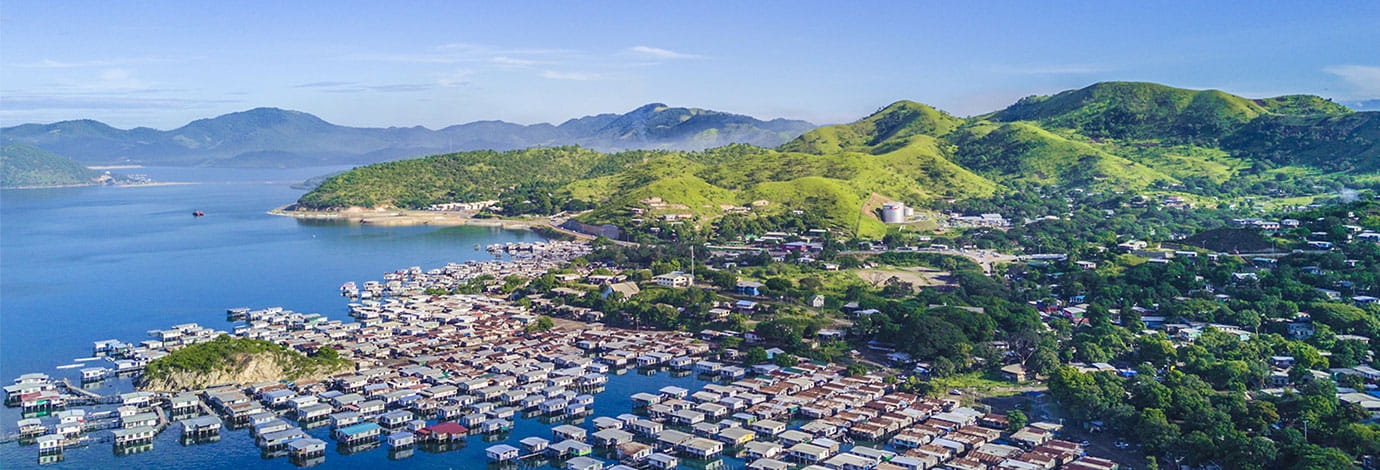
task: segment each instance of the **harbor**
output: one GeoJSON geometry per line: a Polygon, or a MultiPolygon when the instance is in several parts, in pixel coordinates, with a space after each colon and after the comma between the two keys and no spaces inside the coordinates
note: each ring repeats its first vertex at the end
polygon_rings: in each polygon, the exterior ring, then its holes
{"type": "MultiPolygon", "coordinates": [[[[540,316],[501,295],[506,277],[536,277],[590,252],[587,245],[570,241],[490,247],[508,259],[457,263],[426,271],[416,266],[386,274],[382,280],[342,285],[341,295],[348,298],[349,321],[280,308],[227,308],[224,328],[185,323],[148,331],[148,339],[94,341],[91,353],[105,361],[82,361],[81,377],[86,385],[130,381],[149,363],[175,350],[227,336],[265,340],[305,354],[329,347],[354,363],[354,369],[319,379],[225,384],[191,390],[137,391],[102,395],[45,373],[24,374],[4,388],[7,406],[19,408],[24,416],[11,440],[29,452],[29,462],[77,464],[94,448],[106,448],[121,456],[208,452],[246,454],[285,465],[355,467],[375,459],[490,463],[494,465],[588,470],[749,468],[769,470],[1088,469],[1114,469],[1116,464],[1085,455],[1079,444],[1057,440],[1049,430],[1024,439],[1005,436],[1005,418],[946,399],[924,398],[897,391],[879,375],[847,376],[842,365],[804,361],[787,368],[772,364],[735,366],[727,352],[686,332],[624,330],[596,323],[568,322],[546,332],[531,328],[540,316]],[[477,293],[460,293],[461,288],[478,285],[477,293]]],[[[600,266],[584,266],[570,275],[589,276],[600,266]]]]}

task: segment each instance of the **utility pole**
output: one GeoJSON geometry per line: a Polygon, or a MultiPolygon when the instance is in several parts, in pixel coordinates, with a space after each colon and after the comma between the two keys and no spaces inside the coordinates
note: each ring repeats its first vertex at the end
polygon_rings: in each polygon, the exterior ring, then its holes
{"type": "Polygon", "coordinates": [[[691,277],[690,286],[693,287],[696,281],[695,274],[695,264],[694,247],[692,244],[690,247],[690,265],[691,277]]]}

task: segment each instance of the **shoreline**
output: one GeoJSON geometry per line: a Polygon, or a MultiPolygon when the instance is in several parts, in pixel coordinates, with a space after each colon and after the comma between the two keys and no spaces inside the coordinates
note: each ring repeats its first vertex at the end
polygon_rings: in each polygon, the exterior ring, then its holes
{"type": "Polygon", "coordinates": [[[306,211],[288,209],[293,205],[286,205],[268,211],[269,214],[307,220],[334,220],[374,226],[463,226],[494,227],[513,230],[551,229],[561,231],[554,226],[549,219],[520,220],[510,219],[476,219],[462,213],[413,210],[389,210],[385,211],[363,210],[328,211],[306,211]]]}
{"type": "Polygon", "coordinates": [[[21,190],[44,189],[57,189],[74,188],[97,187],[130,188],[181,185],[204,184],[196,182],[151,182],[149,183],[109,184],[82,184],[60,185],[37,185],[17,186],[0,188],[0,190],[21,190]]]}

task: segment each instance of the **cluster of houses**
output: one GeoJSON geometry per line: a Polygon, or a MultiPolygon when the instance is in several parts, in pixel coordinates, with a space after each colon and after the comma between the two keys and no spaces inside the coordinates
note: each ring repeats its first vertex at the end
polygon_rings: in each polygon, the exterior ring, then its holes
{"type": "Polygon", "coordinates": [[[426,210],[431,211],[480,211],[496,205],[501,201],[497,200],[482,200],[484,201],[466,202],[458,202],[434,204],[429,205],[426,210]]]}
{"type": "Polygon", "coordinates": [[[479,262],[451,263],[444,267],[425,271],[416,266],[385,274],[383,281],[366,281],[362,287],[351,281],[341,285],[342,296],[363,301],[373,300],[387,296],[417,296],[430,289],[450,290],[465,284],[474,279],[484,277],[489,279],[485,286],[491,292],[495,292],[503,285],[503,279],[510,276],[535,277],[562,266],[572,258],[589,254],[592,249],[588,244],[575,242],[551,241],[532,243],[511,243],[489,246],[488,250],[497,254],[509,254],[511,259],[479,262]]]}
{"type": "MultiPolygon", "coordinates": [[[[149,443],[169,421],[148,411],[192,412],[182,424],[184,438],[218,437],[222,419],[231,427],[247,427],[265,455],[309,459],[323,459],[326,443],[303,430],[330,425],[332,438],[349,448],[368,449],[383,443],[401,449],[416,443],[447,443],[472,434],[510,431],[513,417],[521,413],[576,417],[588,412],[612,367],[678,365],[687,368],[710,347],[686,333],[610,330],[596,324],[585,328],[526,333],[523,327],[537,318],[524,308],[500,299],[478,295],[417,295],[387,298],[351,305],[351,312],[358,322],[343,322],[277,308],[257,310],[235,309],[230,314],[244,321],[231,332],[235,336],[268,340],[305,353],[329,346],[355,362],[359,370],[324,379],[222,386],[191,393],[163,396],[140,392],[129,398],[145,408],[122,406],[114,438],[117,446],[149,443]]],[[[203,328],[191,324],[150,332],[156,339],[136,347],[114,340],[95,344],[104,353],[128,356],[140,351],[166,351],[211,338],[203,328]]],[[[5,389],[16,403],[43,397],[63,398],[57,385],[43,374],[28,374],[5,389]]],[[[405,269],[396,280],[411,288],[448,281],[448,270],[429,273],[405,269]]],[[[62,431],[39,439],[44,451],[69,445],[72,438],[99,429],[58,427],[62,431]]],[[[37,419],[23,422],[29,432],[47,428],[37,419]]],[[[49,409],[63,409],[63,402],[45,402],[49,409]]],[[[477,267],[466,272],[488,272],[477,267]]]]}
{"type": "MultiPolygon", "coordinates": [[[[149,392],[131,392],[103,398],[92,394],[74,395],[70,401],[60,403],[42,412],[27,413],[16,423],[20,444],[36,444],[40,457],[60,455],[65,448],[88,444],[91,440],[88,433],[110,430],[109,441],[113,442],[116,453],[125,453],[149,448],[153,439],[178,418],[195,418],[200,414],[194,403],[187,402],[184,397],[161,397],[149,392]],[[91,412],[80,406],[107,405],[114,409],[98,412],[91,412]]],[[[212,417],[178,421],[187,438],[217,438],[221,422],[212,417]]],[[[55,382],[43,374],[26,374],[15,380],[16,384],[48,384],[58,389],[67,387],[66,382],[55,382]]]]}
{"type": "Polygon", "coordinates": [[[590,455],[594,448],[604,448],[617,462],[608,470],[628,470],[636,468],[675,469],[682,459],[705,461],[731,454],[743,458],[753,470],[784,470],[801,467],[812,470],[1050,470],[1058,468],[1082,470],[1112,470],[1120,467],[1113,461],[1087,456],[1079,444],[1053,439],[1053,432],[1028,426],[1005,438],[1006,417],[959,406],[956,400],[924,398],[895,391],[878,376],[845,377],[839,365],[807,363],[787,369],[770,366],[745,377],[737,373],[724,374],[725,365],[702,360],[692,366],[697,373],[725,378],[742,377],[729,383],[709,383],[697,391],[674,386],[633,394],[634,413],[592,418],[593,431],[569,425],[552,428],[552,441],[535,435],[521,440],[521,448],[499,443],[486,449],[487,458],[500,463],[535,456],[566,459],[561,467],[567,470],[605,470],[606,462],[590,455]]]}
{"type": "MultiPolygon", "coordinates": [[[[630,205],[625,208],[628,214],[633,217],[630,221],[635,224],[642,224],[646,222],[648,217],[677,224],[694,219],[695,215],[687,204],[670,203],[659,197],[653,196],[639,200],[636,205],[630,205]]],[[[716,209],[723,213],[748,213],[754,210],[770,206],[772,202],[765,200],[756,200],[742,206],[731,204],[703,205],[705,209],[716,209]]]]}
{"type": "MultiPolygon", "coordinates": [[[[1295,358],[1287,355],[1271,356],[1270,361],[1271,370],[1260,393],[1279,395],[1285,393],[1286,388],[1297,384],[1299,380],[1318,378],[1336,379],[1342,376],[1354,376],[1369,385],[1380,385],[1380,371],[1366,364],[1374,361],[1374,354],[1367,349],[1360,365],[1352,367],[1335,367],[1325,370],[1310,370],[1299,378],[1291,376],[1290,372],[1295,366],[1295,358]]],[[[1192,344],[1209,328],[1235,337],[1242,341],[1249,341],[1256,333],[1239,326],[1230,324],[1180,320],[1158,315],[1155,310],[1137,306],[1136,309],[1145,328],[1141,334],[1163,333],[1171,340],[1181,344],[1192,344]]],[[[1300,312],[1291,319],[1275,319],[1268,329],[1282,334],[1291,339],[1302,340],[1314,335],[1315,327],[1308,312],[1300,312]]],[[[1078,324],[1088,322],[1084,316],[1089,305],[1052,302],[1032,302],[1039,309],[1044,320],[1063,318],[1078,324]]],[[[1360,405],[1375,418],[1380,418],[1380,392],[1338,387],[1338,399],[1360,405]]],[[[1119,369],[1107,363],[1084,364],[1072,363],[1071,365],[1085,372],[1110,371],[1126,375],[1135,374],[1134,370],[1127,368],[1119,369]]],[[[1352,334],[1335,334],[1335,341],[1353,341],[1367,345],[1373,340],[1369,337],[1352,334]]],[[[1017,366],[1002,369],[1004,375],[1015,382],[1025,380],[1024,371],[1017,366]]],[[[1363,296],[1352,301],[1362,306],[1368,297],[1363,296]]],[[[1113,309],[1114,318],[1122,312],[1113,309]]]]}
{"type": "MultiPolygon", "coordinates": [[[[1277,221],[1254,218],[1240,218],[1233,221],[1237,226],[1255,228],[1268,232],[1276,232],[1301,226],[1301,221],[1294,219],[1285,219],[1277,221]]],[[[1380,232],[1376,232],[1355,224],[1346,224],[1342,226],[1346,231],[1346,241],[1355,242],[1365,242],[1380,243],[1380,232]]],[[[1326,232],[1317,232],[1309,234],[1305,242],[1308,249],[1317,250],[1330,250],[1334,248],[1334,243],[1328,240],[1333,235],[1326,232]]],[[[1351,214],[1351,219],[1355,221],[1355,214],[1351,214]]]]}
{"type": "Polygon", "coordinates": [[[947,221],[945,225],[956,228],[967,227],[985,227],[1000,228],[1011,227],[1012,223],[1001,214],[993,213],[985,213],[977,215],[966,215],[951,213],[947,214],[947,221]]]}

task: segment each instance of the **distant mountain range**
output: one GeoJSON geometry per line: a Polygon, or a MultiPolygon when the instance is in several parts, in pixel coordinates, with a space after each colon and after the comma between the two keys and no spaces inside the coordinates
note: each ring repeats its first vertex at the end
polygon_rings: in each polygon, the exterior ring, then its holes
{"type": "Polygon", "coordinates": [[[870,210],[891,199],[923,207],[936,199],[985,197],[1037,184],[1194,197],[1205,202],[1247,196],[1275,197],[1286,187],[1293,191],[1327,192],[1319,183],[1375,185],[1380,181],[1380,112],[1358,112],[1317,96],[1297,95],[1251,100],[1215,90],[1186,90],[1152,83],[1106,82],[1049,96],[1029,96],[1000,111],[964,119],[913,101],[898,101],[857,122],[814,129],[774,149],[737,145],[705,151],[650,154],[644,152],[600,153],[574,147],[506,152],[466,152],[362,167],[329,179],[298,201],[305,208],[379,207],[423,207],[432,203],[492,199],[534,184],[557,189],[543,192],[594,210],[580,218],[582,222],[625,224],[636,211],[644,218],[671,217],[708,221],[748,206],[754,215],[798,209],[831,222],[835,227],[875,236],[886,231],[870,210]]]}
{"type": "Polygon", "coordinates": [[[32,145],[90,164],[129,163],[156,165],[273,168],[372,163],[445,152],[476,150],[503,150],[572,145],[603,151],[635,149],[698,150],[738,143],[774,147],[816,127],[806,121],[779,119],[764,121],[747,116],[694,108],[677,108],[654,102],[624,114],[603,114],[572,119],[558,125],[545,124],[523,125],[499,121],[480,121],[433,130],[421,127],[360,128],[334,125],[308,113],[272,108],[260,108],[194,121],[177,129],[162,131],[144,127],[121,130],[93,120],[66,121],[49,124],[27,124],[0,129],[0,144],[16,142],[32,145]]]}

